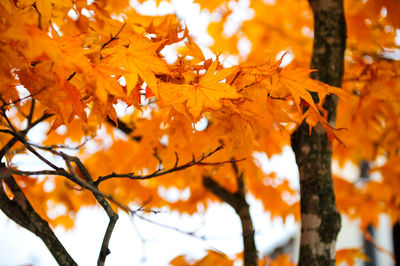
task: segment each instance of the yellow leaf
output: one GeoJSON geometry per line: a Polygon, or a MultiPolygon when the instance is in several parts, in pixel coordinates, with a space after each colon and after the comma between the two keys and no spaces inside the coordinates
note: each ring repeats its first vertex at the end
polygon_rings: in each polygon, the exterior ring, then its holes
{"type": "Polygon", "coordinates": [[[60,7],[72,7],[73,5],[72,1],[70,0],[53,0],[51,1],[55,6],[60,7]]]}
{"type": "Polygon", "coordinates": [[[126,73],[124,76],[127,83],[127,92],[128,96],[135,87],[138,80],[138,75],[145,83],[146,81],[148,87],[153,91],[156,96],[158,96],[157,81],[155,74],[165,74],[169,72],[167,65],[156,53],[156,52],[161,43],[157,42],[155,43],[140,35],[133,37],[130,41],[129,47],[121,46],[106,49],[105,54],[111,55],[110,63],[122,65],[126,73]]]}
{"type": "Polygon", "coordinates": [[[30,6],[35,3],[35,0],[21,0],[16,3],[17,7],[22,8],[24,8],[30,6]]]}
{"type": "Polygon", "coordinates": [[[36,2],[36,6],[39,12],[42,16],[44,21],[47,23],[51,19],[52,13],[52,4],[51,0],[37,0],[36,2]]]}
{"type": "Polygon", "coordinates": [[[178,53],[183,56],[191,56],[195,58],[202,60],[200,61],[205,61],[205,58],[203,53],[199,46],[190,38],[189,39],[189,40],[185,45],[184,47],[178,49],[178,53]]]}
{"type": "Polygon", "coordinates": [[[14,7],[13,3],[9,0],[0,0],[0,5],[4,7],[8,12],[12,12],[14,8],[14,7]]]}
{"type": "Polygon", "coordinates": [[[215,110],[221,107],[221,103],[220,100],[226,98],[233,99],[242,97],[236,92],[235,88],[225,83],[219,82],[224,79],[229,75],[237,71],[237,68],[231,68],[225,69],[216,73],[215,72],[217,68],[218,61],[214,61],[210,66],[204,76],[200,77],[198,82],[190,86],[186,86],[182,88],[184,90],[183,95],[179,100],[187,100],[186,105],[194,120],[198,119],[202,111],[204,111],[206,108],[215,110]]]}

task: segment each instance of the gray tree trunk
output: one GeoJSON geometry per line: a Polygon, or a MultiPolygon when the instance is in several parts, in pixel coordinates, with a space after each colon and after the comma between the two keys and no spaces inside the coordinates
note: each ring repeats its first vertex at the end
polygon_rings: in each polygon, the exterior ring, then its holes
{"type": "MultiPolygon", "coordinates": [[[[323,128],[316,126],[310,136],[308,126],[304,121],[292,136],[292,144],[300,174],[301,216],[301,235],[299,261],[299,265],[335,265],[335,248],[336,240],[341,224],[341,219],[336,207],[331,168],[331,145],[323,128]]],[[[346,27],[342,0],[309,0],[314,16],[314,41],[311,68],[319,70],[312,73],[311,77],[315,79],[337,87],[341,87],[344,64],[344,54],[346,38],[346,27]]],[[[336,118],[336,112],[337,100],[336,96],[328,96],[323,105],[328,112],[329,123],[333,126],[336,118]]],[[[318,101],[318,96],[313,94],[314,100],[318,101]]]]}

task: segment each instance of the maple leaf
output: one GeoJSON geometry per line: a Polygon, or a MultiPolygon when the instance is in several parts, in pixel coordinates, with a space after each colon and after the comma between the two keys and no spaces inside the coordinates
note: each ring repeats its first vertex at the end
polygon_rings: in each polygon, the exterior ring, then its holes
{"type": "Polygon", "coordinates": [[[156,51],[161,43],[157,42],[154,43],[143,36],[137,35],[129,40],[129,47],[122,46],[118,46],[107,49],[105,49],[105,54],[111,55],[110,62],[112,63],[121,65],[126,72],[124,75],[127,85],[127,92],[128,96],[132,92],[136,85],[139,77],[145,82],[146,82],[148,87],[158,96],[157,81],[155,74],[161,73],[165,74],[169,73],[166,62],[156,55],[156,51]]]}
{"type": "Polygon", "coordinates": [[[75,111],[79,117],[85,121],[86,121],[86,114],[84,110],[85,107],[81,99],[81,96],[79,92],[76,87],[69,83],[69,82],[65,80],[63,81],[58,81],[62,84],[59,85],[61,89],[63,89],[66,93],[68,98],[67,101],[69,101],[72,105],[73,106],[75,111]]]}
{"type": "Polygon", "coordinates": [[[183,56],[191,56],[195,59],[199,60],[199,62],[204,61],[205,61],[205,58],[203,53],[199,46],[194,42],[192,38],[188,37],[188,42],[185,42],[185,46],[178,49],[178,53],[183,56]]]}
{"type": "Polygon", "coordinates": [[[234,67],[217,71],[218,62],[216,59],[209,67],[204,75],[200,77],[198,81],[191,85],[185,84],[179,86],[182,91],[182,96],[176,100],[179,102],[186,102],[186,106],[190,114],[193,116],[194,120],[198,119],[202,111],[208,108],[209,109],[215,110],[221,107],[221,99],[232,99],[241,98],[240,94],[236,92],[235,88],[228,84],[221,82],[223,80],[228,76],[238,70],[238,68],[234,67]]]}
{"type": "Polygon", "coordinates": [[[13,1],[7,0],[1,0],[0,2],[0,6],[1,4],[8,12],[12,12],[15,8],[13,4],[13,1]]]}
{"type": "Polygon", "coordinates": [[[49,0],[37,0],[36,2],[36,6],[39,12],[42,16],[44,21],[48,21],[51,19],[53,6],[52,7],[52,2],[49,0]]]}
{"type": "Polygon", "coordinates": [[[72,7],[73,5],[71,1],[69,0],[20,0],[17,2],[17,6],[22,8],[33,5],[35,3],[36,3],[36,7],[38,11],[41,15],[43,19],[46,23],[51,20],[53,8],[53,4],[57,6],[64,7],[72,7]]]}
{"type": "MultiPolygon", "coordinates": [[[[287,88],[292,96],[297,107],[299,111],[301,111],[300,104],[302,100],[309,106],[318,112],[318,108],[311,95],[310,92],[314,92],[318,93],[319,99],[321,100],[328,94],[333,93],[343,98],[345,98],[348,94],[344,91],[338,88],[333,87],[326,84],[310,78],[309,74],[315,70],[307,69],[295,69],[289,66],[282,69],[278,75],[279,78],[276,82],[277,88],[283,86],[287,88]]],[[[271,91],[271,95],[274,89],[275,91],[274,87],[271,91]]]]}
{"type": "Polygon", "coordinates": [[[96,95],[103,103],[107,102],[108,96],[110,94],[119,97],[123,97],[125,94],[121,86],[117,81],[117,78],[113,77],[110,77],[110,73],[115,73],[119,74],[124,73],[117,68],[102,64],[97,64],[92,67],[93,73],[94,75],[90,78],[95,79],[95,89],[96,95]]]}

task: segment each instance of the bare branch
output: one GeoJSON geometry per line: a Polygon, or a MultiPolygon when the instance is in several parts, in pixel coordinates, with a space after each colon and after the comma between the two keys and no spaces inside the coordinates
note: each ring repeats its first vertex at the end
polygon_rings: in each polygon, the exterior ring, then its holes
{"type": "Polygon", "coordinates": [[[60,169],[59,167],[55,165],[40,154],[26,141],[25,137],[21,136],[17,133],[14,136],[18,138],[18,142],[19,141],[32,153],[42,161],[48,165],[52,168],[57,171],[61,170],[60,169]]]}
{"type": "Polygon", "coordinates": [[[112,42],[115,40],[117,40],[119,35],[122,31],[126,25],[126,23],[123,23],[123,24],[119,30],[114,36],[112,34],[109,40],[103,44],[101,48],[100,47],[100,51],[101,51],[105,48],[112,42]]]}
{"type": "Polygon", "coordinates": [[[11,172],[23,175],[59,175],[67,177],[70,180],[84,188],[92,192],[93,195],[106,212],[110,220],[103,240],[101,249],[98,260],[98,265],[104,266],[106,257],[110,252],[108,248],[109,243],[115,223],[118,219],[118,215],[113,210],[110,204],[104,199],[106,198],[128,212],[133,212],[130,208],[113,199],[114,198],[99,191],[97,187],[93,185],[93,181],[88,172],[79,159],[54,150],[50,148],[45,149],[62,157],[65,161],[70,173],[68,173],[65,169],[58,167],[37,152],[27,141],[23,135],[17,132],[11,132],[15,139],[21,142],[26,148],[47,165],[55,170],[27,171],[11,170],[11,172]],[[86,181],[82,180],[75,172],[74,168],[72,167],[71,162],[74,162],[78,167],[80,171],[84,176],[86,181]]]}
{"type": "Polygon", "coordinates": [[[14,131],[17,131],[12,123],[9,119],[4,110],[1,110],[1,114],[5,119],[7,123],[9,128],[14,131]]]}
{"type": "Polygon", "coordinates": [[[28,128],[31,125],[34,111],[35,105],[35,99],[32,98],[30,109],[30,111],[27,118],[28,122],[28,128]]]}
{"type": "Polygon", "coordinates": [[[197,165],[208,166],[213,166],[225,164],[235,162],[240,162],[246,160],[246,158],[241,158],[243,159],[233,159],[225,161],[215,162],[203,162],[197,163],[197,165]]]}
{"type": "MultiPolygon", "coordinates": [[[[12,147],[18,140],[18,137],[15,136],[15,132],[10,131],[4,132],[6,131],[1,131],[1,132],[10,134],[14,136],[11,140],[9,140],[7,144],[6,143],[0,151],[0,161],[4,156],[12,147]]],[[[19,132],[20,137],[21,136],[25,136],[29,131],[31,129],[38,124],[43,121],[52,116],[52,114],[44,114],[38,119],[29,125],[29,123],[27,127],[27,128],[19,132]]]]}
{"type": "MultiPolygon", "coordinates": [[[[183,170],[192,166],[197,165],[209,165],[212,163],[207,163],[203,161],[215,153],[220,150],[225,146],[221,145],[212,151],[207,154],[201,156],[199,160],[194,158],[190,161],[186,163],[179,166],[175,166],[171,168],[164,170],[158,170],[148,175],[136,175],[133,173],[120,174],[114,173],[104,176],[100,176],[94,183],[97,185],[104,181],[109,179],[112,178],[127,178],[137,180],[143,180],[152,178],[183,170]]],[[[229,163],[232,161],[227,161],[225,162],[221,162],[224,163],[229,163]]],[[[220,164],[222,163],[217,163],[220,164]]]]}
{"type": "Polygon", "coordinates": [[[103,266],[105,263],[106,257],[111,253],[108,247],[109,245],[109,243],[113,230],[118,219],[118,214],[114,212],[115,213],[111,216],[109,216],[109,221],[105,234],[103,238],[102,244],[100,252],[98,259],[98,263],[97,261],[98,266],[103,266]]]}
{"type": "Polygon", "coordinates": [[[236,192],[239,196],[245,200],[245,188],[244,179],[243,177],[244,173],[239,171],[239,169],[235,160],[233,158],[231,162],[231,163],[237,179],[238,187],[238,191],[236,192]]]}
{"type": "Polygon", "coordinates": [[[98,190],[96,185],[95,185],[91,176],[83,164],[78,157],[70,156],[65,154],[61,152],[60,154],[66,162],[67,166],[75,179],[80,180],[77,174],[71,165],[71,162],[74,162],[85,179],[87,183],[82,186],[90,190],[96,199],[102,207],[106,212],[109,218],[109,222],[103,239],[101,248],[97,263],[100,266],[104,266],[106,258],[110,253],[109,247],[109,242],[112,235],[113,230],[118,219],[118,214],[114,211],[109,203],[105,198],[109,199],[111,201],[116,204],[121,208],[130,213],[133,211],[130,208],[122,204],[115,200],[110,196],[103,193],[98,190]]]}
{"type": "Polygon", "coordinates": [[[29,98],[32,98],[33,101],[33,97],[39,94],[44,91],[47,87],[46,86],[42,88],[35,93],[28,95],[22,98],[20,98],[14,101],[8,103],[3,100],[2,99],[3,103],[3,104],[0,108],[4,110],[5,109],[4,107],[8,106],[15,105],[19,102],[20,102],[29,98]]]}
{"type": "Polygon", "coordinates": [[[139,214],[135,213],[133,213],[135,216],[145,221],[158,226],[163,227],[167,229],[175,231],[179,233],[202,240],[206,240],[206,237],[203,235],[199,235],[194,231],[185,231],[179,228],[172,226],[164,224],[157,222],[139,214]]]}
{"type": "Polygon", "coordinates": [[[227,190],[210,177],[205,176],[207,177],[203,177],[203,186],[209,190],[222,201],[227,203],[232,206],[235,210],[236,211],[238,210],[240,205],[241,205],[240,198],[234,193],[232,193],[227,190]]]}
{"type": "Polygon", "coordinates": [[[14,174],[26,176],[44,175],[50,175],[63,176],[67,177],[66,173],[63,171],[46,170],[32,171],[23,171],[11,168],[10,169],[11,173],[14,174]]]}
{"type": "Polygon", "coordinates": [[[176,151],[174,152],[176,159],[174,166],[175,167],[179,166],[178,165],[179,159],[177,152],[176,151]]]}
{"type": "Polygon", "coordinates": [[[117,119],[117,123],[116,123],[111,119],[108,116],[106,119],[107,123],[108,123],[113,126],[117,128],[127,135],[129,135],[132,139],[136,141],[140,141],[142,138],[142,136],[130,136],[131,134],[134,130],[134,128],[129,127],[129,125],[122,121],[123,120],[117,119]]]}
{"type": "Polygon", "coordinates": [[[240,218],[242,227],[242,232],[244,251],[244,265],[257,265],[258,256],[254,238],[255,234],[253,223],[251,218],[249,209],[249,205],[246,200],[244,179],[243,178],[243,172],[240,171],[237,165],[235,160],[232,159],[231,161],[234,172],[237,178],[238,186],[237,192],[233,193],[227,190],[222,186],[210,177],[203,177],[203,185],[209,190],[216,196],[223,201],[229,204],[233,208],[240,218]]]}

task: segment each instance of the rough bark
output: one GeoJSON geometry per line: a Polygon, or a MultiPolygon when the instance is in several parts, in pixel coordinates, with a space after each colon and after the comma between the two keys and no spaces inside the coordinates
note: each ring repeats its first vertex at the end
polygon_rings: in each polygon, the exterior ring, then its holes
{"type": "MultiPolygon", "coordinates": [[[[304,121],[292,135],[292,147],[295,153],[300,175],[301,215],[301,233],[299,265],[335,265],[335,243],[341,224],[341,219],[336,207],[331,170],[331,146],[324,129],[317,125],[309,135],[309,126],[304,121]]],[[[341,86],[344,64],[344,55],[346,36],[346,27],[342,0],[309,0],[314,16],[314,41],[311,68],[318,70],[312,73],[312,78],[337,87],[341,86]]],[[[336,117],[336,110],[337,100],[336,96],[328,96],[323,105],[328,112],[328,121],[333,127],[336,117]]],[[[318,96],[314,94],[313,99],[319,101],[318,96]]]]}
{"type": "Polygon", "coordinates": [[[244,250],[244,266],[257,266],[258,257],[255,242],[255,233],[249,209],[249,205],[245,198],[245,193],[243,177],[243,173],[239,173],[237,168],[234,163],[234,169],[238,177],[238,191],[234,193],[229,192],[210,177],[203,177],[203,185],[215,195],[223,201],[229,204],[233,208],[240,218],[242,227],[242,235],[244,250]]]}
{"type": "Polygon", "coordinates": [[[52,230],[49,225],[48,222],[42,219],[33,208],[14,179],[8,172],[7,168],[2,166],[0,169],[0,209],[12,220],[21,226],[35,234],[43,241],[58,263],[60,265],[77,265],[77,264],[65,249],[52,230]],[[14,199],[9,199],[6,194],[3,187],[2,180],[6,183],[8,187],[14,195],[14,199]]]}
{"type": "Polygon", "coordinates": [[[393,244],[394,250],[395,264],[396,266],[400,266],[400,224],[398,221],[393,227],[393,244]]]}

